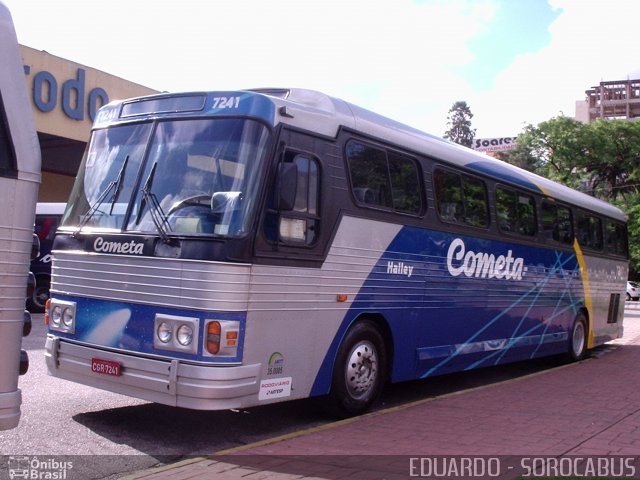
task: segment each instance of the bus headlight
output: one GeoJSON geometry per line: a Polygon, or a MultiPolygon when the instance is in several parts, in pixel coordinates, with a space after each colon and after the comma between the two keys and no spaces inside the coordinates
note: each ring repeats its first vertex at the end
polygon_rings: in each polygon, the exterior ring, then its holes
{"type": "Polygon", "coordinates": [[[162,350],[166,350],[193,354],[197,354],[198,344],[198,336],[200,320],[198,318],[161,314],[156,314],[154,324],[154,348],[162,350]]]}
{"type": "Polygon", "coordinates": [[[188,346],[193,340],[193,330],[191,326],[187,324],[183,324],[178,328],[176,338],[179,344],[184,346],[188,346]]]}
{"type": "Polygon", "coordinates": [[[76,303],[74,302],[52,299],[48,303],[48,324],[50,330],[71,334],[75,333],[76,313],[76,303]]]}
{"type": "Polygon", "coordinates": [[[74,317],[74,313],[72,308],[68,307],[67,307],[63,309],[62,316],[62,321],[65,327],[69,328],[73,325],[74,317]]]}
{"type": "Polygon", "coordinates": [[[157,336],[159,340],[163,343],[167,343],[170,341],[172,336],[172,332],[171,328],[168,323],[164,322],[162,322],[159,326],[157,330],[157,336]]]}
{"type": "Polygon", "coordinates": [[[51,312],[50,319],[53,326],[58,327],[60,326],[62,314],[62,310],[61,306],[57,305],[56,305],[52,307],[51,312]]]}

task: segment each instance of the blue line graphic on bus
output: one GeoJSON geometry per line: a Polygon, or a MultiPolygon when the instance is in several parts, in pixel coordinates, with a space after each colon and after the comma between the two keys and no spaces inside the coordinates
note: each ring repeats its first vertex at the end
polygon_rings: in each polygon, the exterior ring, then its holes
{"type": "MultiPolygon", "coordinates": [[[[56,295],[57,299],[75,302],[77,306],[77,316],[74,334],[55,332],[59,336],[106,348],[132,350],[143,353],[167,356],[177,358],[204,361],[212,361],[211,356],[203,354],[203,342],[205,337],[204,326],[206,319],[235,320],[240,323],[240,330],[243,334],[246,317],[245,313],[209,312],[131,303],[118,302],[62,295],[56,295]],[[195,335],[198,340],[197,351],[193,354],[154,348],[154,320],[159,315],[164,315],[190,319],[199,326],[195,335]]],[[[236,362],[242,359],[244,334],[239,337],[238,351],[235,356],[223,357],[219,356],[215,358],[215,362],[236,362]]]]}
{"type": "Polygon", "coordinates": [[[534,358],[544,343],[566,342],[568,337],[566,331],[547,334],[548,328],[569,311],[573,319],[583,299],[574,299],[571,287],[571,279],[579,273],[573,254],[564,259],[562,252],[555,252],[557,260],[545,279],[536,287],[528,291],[511,305],[494,317],[482,328],[476,332],[463,343],[458,345],[452,345],[452,350],[446,358],[422,374],[422,378],[438,373],[438,370],[458,356],[478,352],[490,352],[480,359],[468,365],[464,370],[470,370],[478,367],[499,364],[512,348],[534,348],[528,358],[534,358]],[[525,330],[521,331],[533,307],[539,304],[541,295],[549,280],[559,274],[562,275],[566,288],[561,291],[551,315],[542,319],[539,324],[534,324],[525,330]],[[474,342],[485,330],[489,329],[503,317],[515,309],[526,304],[526,308],[510,337],[486,342],[474,342]],[[573,262],[573,270],[567,274],[565,266],[573,262]]]}
{"type": "Polygon", "coordinates": [[[575,253],[463,236],[405,226],[383,253],[351,305],[315,382],[313,392],[323,392],[332,359],[344,334],[354,320],[364,313],[382,313],[388,322],[393,340],[394,361],[391,373],[392,382],[425,377],[531,358],[566,351],[569,330],[578,310],[584,303],[582,281],[575,253]]]}

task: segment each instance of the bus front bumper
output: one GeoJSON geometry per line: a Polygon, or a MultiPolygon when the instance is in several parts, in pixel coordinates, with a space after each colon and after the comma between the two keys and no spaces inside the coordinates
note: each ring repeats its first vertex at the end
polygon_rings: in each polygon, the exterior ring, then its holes
{"type": "Polygon", "coordinates": [[[211,366],[190,364],[177,359],[167,360],[154,359],[94,348],[69,342],[53,335],[48,334],[45,347],[45,358],[49,373],[54,376],[109,391],[167,405],[200,410],[217,410],[244,407],[255,403],[259,389],[259,376],[261,369],[261,364],[233,366],[211,366]],[[92,361],[96,357],[103,361],[114,362],[121,366],[118,376],[92,372],[92,361]]]}

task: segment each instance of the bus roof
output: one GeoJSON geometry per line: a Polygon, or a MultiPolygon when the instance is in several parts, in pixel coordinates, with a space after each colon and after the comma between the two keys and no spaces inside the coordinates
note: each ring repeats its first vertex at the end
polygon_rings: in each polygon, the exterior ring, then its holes
{"type": "Polygon", "coordinates": [[[103,108],[97,116],[94,127],[100,127],[117,120],[121,121],[138,118],[142,115],[219,115],[240,114],[258,117],[272,125],[284,123],[334,138],[343,127],[433,158],[437,160],[491,177],[506,184],[515,185],[560,201],[602,214],[621,221],[626,221],[627,217],[621,210],[603,201],[505,162],[411,127],[347,102],[313,90],[299,89],[266,88],[232,91],[162,94],[111,103],[103,108]],[[243,99],[237,105],[230,99],[243,99]]]}
{"type": "MultiPolygon", "coordinates": [[[[516,185],[558,200],[602,214],[621,221],[626,221],[627,217],[620,209],[606,202],[505,162],[467,148],[431,134],[426,133],[342,100],[317,92],[292,88],[287,95],[285,90],[255,90],[278,97],[283,104],[291,105],[287,112],[295,117],[294,105],[303,105],[326,111],[325,118],[331,119],[333,114],[334,124],[330,126],[330,131],[324,133],[335,136],[339,128],[343,126],[434,158],[453,165],[481,173],[508,184],[516,185]]],[[[314,129],[309,125],[310,129],[317,130],[318,122],[316,118],[314,129]]],[[[300,124],[300,122],[283,120],[282,122],[300,124]]]]}

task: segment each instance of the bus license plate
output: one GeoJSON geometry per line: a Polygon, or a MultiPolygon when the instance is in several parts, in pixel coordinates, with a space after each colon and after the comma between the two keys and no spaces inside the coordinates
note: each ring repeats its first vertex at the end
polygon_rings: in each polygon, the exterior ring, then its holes
{"type": "Polygon", "coordinates": [[[106,375],[117,376],[121,376],[121,364],[117,362],[105,360],[97,358],[91,358],[91,370],[96,373],[106,375]]]}

